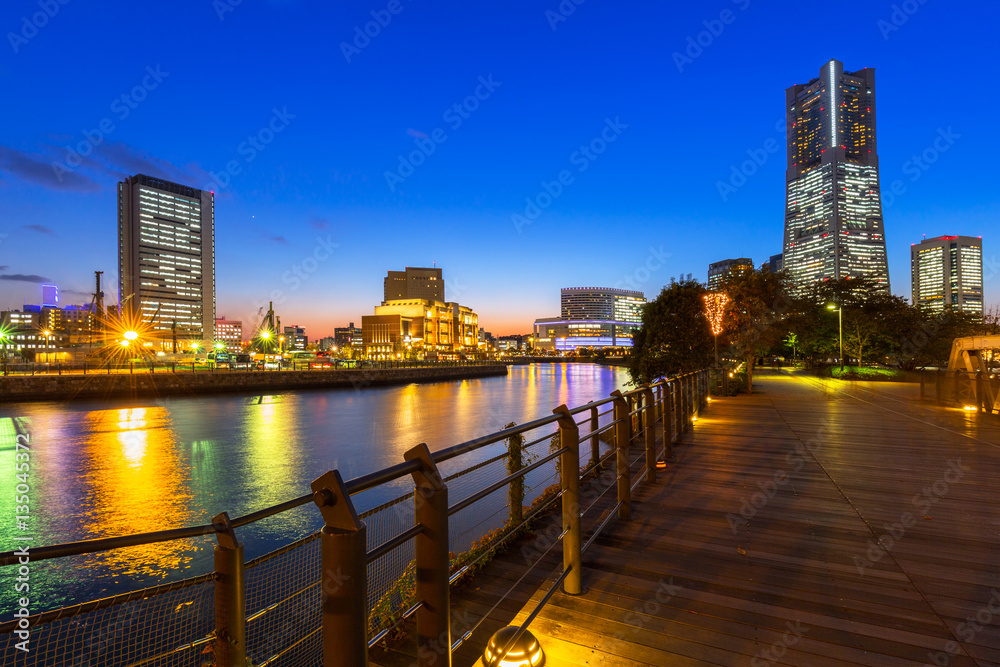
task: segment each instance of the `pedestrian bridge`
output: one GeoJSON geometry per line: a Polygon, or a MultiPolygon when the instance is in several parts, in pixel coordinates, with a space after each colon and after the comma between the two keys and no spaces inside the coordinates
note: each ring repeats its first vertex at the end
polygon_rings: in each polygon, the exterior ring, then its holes
{"type": "MultiPolygon", "coordinates": [[[[57,573],[95,552],[181,540],[217,540],[214,571],[143,590],[0,622],[1,664],[195,665],[474,665],[500,628],[518,628],[497,642],[498,651],[528,647],[548,665],[1000,665],[1000,417],[931,401],[923,384],[840,382],[786,369],[758,372],[753,395],[709,398],[710,372],[691,373],[574,407],[560,406],[546,417],[443,449],[414,446],[399,464],[346,481],[334,470],[317,477],[310,493],[240,518],[221,512],[211,524],[31,549],[30,565],[49,560],[57,573]],[[310,507],[327,527],[273,552],[246,560],[240,539],[262,520],[276,521],[299,507],[310,507]],[[382,504],[365,506],[365,491],[411,477],[414,490],[382,504]],[[16,648],[28,636],[31,654],[16,648]]],[[[0,555],[0,571],[12,575],[23,561],[13,550],[0,555]]]]}
{"type": "MultiPolygon", "coordinates": [[[[754,394],[713,399],[674,448],[668,469],[652,484],[639,485],[632,498],[632,520],[611,525],[583,556],[583,595],[554,594],[529,626],[546,654],[546,665],[949,665],[965,667],[1000,664],[1000,418],[920,400],[919,384],[842,382],[779,369],[755,375],[754,394]]],[[[521,552],[510,552],[494,561],[453,597],[457,617],[473,616],[516,580],[524,562],[521,552]]],[[[562,564],[553,562],[550,571],[519,587],[517,604],[502,605],[490,630],[522,623],[559,575],[562,564]]],[[[459,651],[454,664],[469,664],[477,656],[459,651]]],[[[486,637],[467,643],[482,647],[486,637]]]]}

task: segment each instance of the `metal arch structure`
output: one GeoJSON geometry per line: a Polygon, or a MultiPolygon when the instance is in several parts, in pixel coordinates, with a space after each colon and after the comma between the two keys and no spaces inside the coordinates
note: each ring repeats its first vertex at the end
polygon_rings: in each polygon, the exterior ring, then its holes
{"type": "Polygon", "coordinates": [[[1000,394],[990,381],[991,369],[987,362],[987,355],[1000,348],[1000,335],[989,335],[958,338],[954,340],[947,367],[949,372],[962,371],[969,374],[969,378],[974,386],[974,375],[981,370],[985,380],[982,384],[985,391],[984,404],[992,412],[1000,411],[1000,394]]]}

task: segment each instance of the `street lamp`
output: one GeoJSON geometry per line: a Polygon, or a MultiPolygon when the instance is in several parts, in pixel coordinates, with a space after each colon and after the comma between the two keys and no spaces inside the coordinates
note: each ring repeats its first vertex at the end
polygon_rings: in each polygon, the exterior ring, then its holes
{"type": "Polygon", "coordinates": [[[843,341],[842,314],[842,307],[838,307],[833,304],[831,304],[826,307],[830,310],[834,310],[838,313],[839,331],[840,357],[841,374],[843,374],[844,368],[843,341]]]}

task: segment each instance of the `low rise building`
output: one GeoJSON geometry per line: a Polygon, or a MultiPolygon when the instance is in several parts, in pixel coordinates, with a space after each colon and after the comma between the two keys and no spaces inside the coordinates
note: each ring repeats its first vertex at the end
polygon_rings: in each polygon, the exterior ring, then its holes
{"type": "Polygon", "coordinates": [[[478,330],[478,315],[470,308],[454,302],[444,302],[427,299],[401,299],[387,301],[375,308],[375,314],[362,317],[362,332],[364,352],[370,358],[382,359],[412,357],[434,358],[476,353],[479,349],[478,330]]]}

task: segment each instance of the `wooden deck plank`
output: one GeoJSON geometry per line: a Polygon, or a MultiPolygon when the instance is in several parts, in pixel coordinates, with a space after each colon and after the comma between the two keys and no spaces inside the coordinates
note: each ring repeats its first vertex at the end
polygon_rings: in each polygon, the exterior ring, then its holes
{"type": "MultiPolygon", "coordinates": [[[[633,498],[633,521],[612,522],[584,556],[584,595],[571,597],[557,591],[530,626],[546,651],[548,665],[727,665],[742,664],[902,666],[936,664],[964,667],[1000,665],[1000,610],[1000,592],[1000,441],[1000,417],[971,414],[919,401],[919,387],[887,383],[843,383],[782,371],[765,371],[756,378],[754,395],[714,399],[676,446],[670,464],[654,485],[640,484],[633,498]]],[[[522,622],[549,588],[562,567],[559,547],[497,607],[453,657],[455,666],[475,664],[489,634],[505,625],[522,622]]],[[[528,538],[502,554],[452,594],[463,623],[481,618],[513,587],[529,563],[520,549],[533,543],[528,538]]],[[[610,494],[583,518],[586,533],[614,503],[610,494]]],[[[415,655],[413,648],[395,648],[395,665],[415,655]]]]}
{"type": "MultiPolygon", "coordinates": [[[[946,658],[949,665],[987,665],[1000,661],[1000,614],[968,638],[969,627],[959,625],[982,610],[1000,584],[1000,497],[993,490],[1000,471],[1000,420],[913,403],[914,392],[842,384],[778,372],[760,375],[755,395],[713,400],[675,451],[675,461],[655,486],[640,485],[633,500],[633,522],[612,524],[584,557],[586,594],[575,598],[557,592],[530,627],[545,648],[554,640],[550,658],[569,643],[607,655],[648,660],[662,652],[661,665],[683,657],[721,665],[748,662],[772,645],[782,646],[782,623],[808,628],[773,664],[921,665],[946,658]],[[958,458],[967,469],[925,513],[913,500],[942,479],[958,458]],[[739,514],[780,469],[784,481],[749,518],[739,514]],[[655,603],[656,585],[669,580],[678,590],[663,604],[655,603]],[[886,550],[877,541],[892,529],[899,536],[886,550]],[[891,527],[908,511],[913,522],[901,532],[891,527]],[[635,613],[653,599],[656,614],[635,613]],[[632,648],[620,646],[623,631],[632,648]]],[[[547,583],[534,592],[514,621],[523,619],[545,592],[547,583]]]]}

